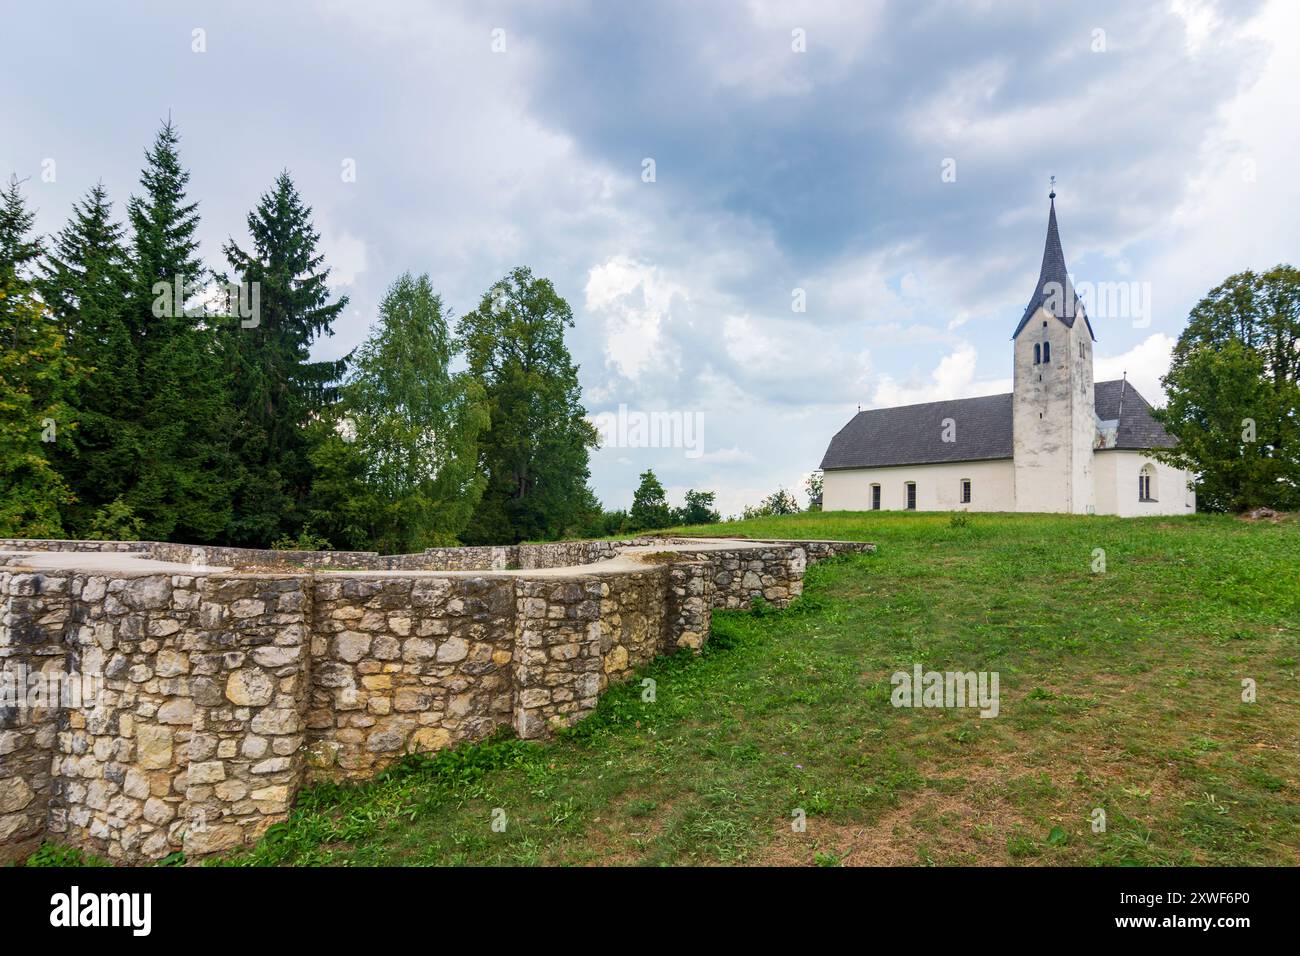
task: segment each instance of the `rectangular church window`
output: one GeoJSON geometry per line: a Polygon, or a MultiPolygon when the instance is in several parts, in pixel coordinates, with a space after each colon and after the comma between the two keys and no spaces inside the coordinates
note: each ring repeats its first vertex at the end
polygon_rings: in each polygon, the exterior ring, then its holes
{"type": "Polygon", "coordinates": [[[961,503],[971,503],[971,494],[972,484],[970,479],[963,479],[961,482],[961,503]]]}
{"type": "Polygon", "coordinates": [[[907,510],[916,510],[916,484],[909,481],[906,485],[906,506],[907,510]]]}
{"type": "Polygon", "coordinates": [[[881,487],[878,483],[871,485],[871,510],[881,510],[881,487]]]}

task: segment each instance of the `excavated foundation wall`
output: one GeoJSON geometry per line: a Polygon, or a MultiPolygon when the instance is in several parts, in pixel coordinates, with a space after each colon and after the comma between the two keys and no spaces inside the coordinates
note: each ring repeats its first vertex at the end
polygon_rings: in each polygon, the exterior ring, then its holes
{"type": "Polygon", "coordinates": [[[733,542],[711,546],[689,539],[639,539],[617,542],[571,542],[491,548],[439,549],[406,556],[251,551],[139,542],[0,541],[0,599],[0,669],[9,693],[0,703],[0,860],[22,857],[47,836],[126,864],[154,860],[179,850],[194,857],[249,844],[287,815],[296,792],[306,781],[363,779],[404,755],[477,740],[508,724],[522,738],[543,737],[588,715],[605,689],[661,654],[704,646],[714,607],[745,607],[757,596],[783,607],[801,591],[805,563],[844,550],[869,550],[873,546],[838,542],[733,542]],[[131,569],[128,556],[113,571],[27,567],[22,552],[113,552],[175,563],[183,573],[131,569]],[[213,570],[225,564],[276,570],[213,570]]]}

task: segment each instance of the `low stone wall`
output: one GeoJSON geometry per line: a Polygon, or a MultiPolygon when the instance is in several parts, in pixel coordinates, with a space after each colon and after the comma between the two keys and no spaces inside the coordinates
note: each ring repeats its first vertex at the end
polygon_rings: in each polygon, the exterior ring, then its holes
{"type": "MultiPolygon", "coordinates": [[[[200,592],[199,628],[182,641],[182,654],[188,649],[189,678],[193,707],[182,810],[185,823],[182,846],[189,856],[254,842],[273,822],[284,819],[305,776],[305,715],[311,668],[310,648],[313,596],[310,579],[285,575],[218,575],[206,579],[200,592]]],[[[162,847],[145,848],[145,857],[155,857],[162,847]]]]}
{"type": "Polygon", "coordinates": [[[506,570],[518,566],[517,549],[514,545],[497,547],[478,546],[474,547],[453,547],[428,549],[418,555],[400,556],[409,559],[416,559],[419,570],[479,571],[506,570]]]}
{"type": "Polygon", "coordinates": [[[643,537],[612,541],[568,541],[493,547],[454,547],[427,549],[420,555],[390,556],[403,559],[403,563],[390,566],[424,570],[484,571],[503,570],[534,570],[582,566],[615,557],[627,548],[651,545],[656,539],[643,537]]]}
{"type": "Polygon", "coordinates": [[[317,577],[312,646],[314,668],[307,724],[311,778],[362,778],[407,752],[436,750],[456,742],[480,739],[511,720],[514,688],[510,671],[514,653],[515,579],[508,577],[437,577],[429,575],[376,575],[324,574],[317,577]]]}
{"type": "Polygon", "coordinates": [[[134,541],[102,541],[63,539],[24,539],[0,538],[0,549],[17,551],[98,552],[148,552],[153,543],[134,541]]]}
{"type": "MultiPolygon", "coordinates": [[[[20,746],[0,762],[0,776],[20,775],[36,796],[20,811],[30,818],[44,810],[38,829],[113,860],[155,859],[179,848],[195,854],[254,841],[273,820],[284,818],[303,775],[301,715],[306,686],[308,589],[302,576],[127,574],[62,573],[0,574],[0,596],[5,606],[5,626],[0,648],[6,668],[34,652],[46,658],[45,673],[57,669],[77,680],[62,682],[57,733],[51,733],[54,710],[24,706],[6,710],[20,746]]],[[[9,833],[10,857],[22,829],[9,833]]]]}
{"type": "Polygon", "coordinates": [[[47,834],[121,863],[154,860],[180,849],[195,857],[248,844],[288,814],[294,795],[306,780],[361,780],[404,755],[480,739],[506,724],[523,738],[543,737],[588,715],[610,683],[625,680],[657,655],[705,645],[714,607],[747,607],[756,596],[783,607],[799,594],[806,562],[871,545],[836,542],[752,542],[642,538],[610,542],[565,542],[497,548],[436,549],[417,555],[249,551],[135,542],[0,541],[12,553],[0,576],[0,663],[6,682],[49,683],[51,674],[79,674],[86,697],[0,702],[0,860],[25,855],[47,834]],[[81,569],[30,563],[37,552],[80,550],[120,553],[124,556],[81,569]],[[362,569],[344,572],[288,563],[284,572],[222,571],[221,567],[279,567],[269,558],[362,569]],[[133,567],[134,554],[175,565],[133,567]]]}
{"type": "Polygon", "coordinates": [[[24,698],[0,703],[0,862],[32,851],[45,834],[52,790],[52,767],[57,739],[59,706],[32,706],[43,701],[28,701],[29,676],[64,672],[65,666],[63,643],[50,637],[67,620],[66,580],[58,579],[46,582],[33,575],[0,571],[0,596],[3,630],[0,640],[0,678],[24,698]]]}
{"type": "Polygon", "coordinates": [[[867,543],[836,541],[736,541],[722,548],[713,538],[662,538],[660,543],[673,545],[674,554],[709,564],[712,576],[712,606],[721,609],[749,608],[755,600],[769,602],[779,608],[784,608],[801,595],[805,567],[839,554],[874,551],[875,546],[867,543]],[[698,545],[702,550],[691,550],[698,545]]]}
{"type": "Polygon", "coordinates": [[[147,542],[144,550],[154,559],[198,566],[255,567],[291,570],[298,569],[328,568],[370,569],[383,566],[383,559],[374,552],[272,550],[177,544],[164,542],[147,542]]]}

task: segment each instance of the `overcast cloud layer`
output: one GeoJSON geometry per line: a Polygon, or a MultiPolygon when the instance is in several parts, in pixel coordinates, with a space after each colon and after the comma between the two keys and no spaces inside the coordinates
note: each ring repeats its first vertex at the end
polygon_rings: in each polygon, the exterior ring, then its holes
{"type": "Polygon", "coordinates": [[[353,305],[318,354],[341,355],[363,339],[385,286],[402,270],[426,271],[458,315],[517,263],[552,279],[576,312],[570,339],[590,413],[670,411],[703,424],[695,448],[606,447],[593,456],[594,486],[609,507],[628,506],[640,471],[653,466],[676,501],[687,487],[715,489],[726,514],[815,468],[829,439],[858,408],[1010,390],[1010,337],[1036,280],[1046,220],[1048,176],[1058,177],[1058,212],[1067,261],[1080,283],[1125,283],[1151,307],[1094,319],[1098,380],[1127,375],[1152,402],[1189,307],[1229,273],[1291,260],[1300,234],[1297,179],[1300,6],[1290,2],[874,3],[426,3],[20,4],[7,11],[0,174],[24,176],[43,233],[59,229],[73,201],[102,178],[120,214],[161,118],[175,120],[203,220],[203,255],[216,266],[225,237],[243,239],[245,214],[286,166],[315,210],[334,280],[353,305]]]}

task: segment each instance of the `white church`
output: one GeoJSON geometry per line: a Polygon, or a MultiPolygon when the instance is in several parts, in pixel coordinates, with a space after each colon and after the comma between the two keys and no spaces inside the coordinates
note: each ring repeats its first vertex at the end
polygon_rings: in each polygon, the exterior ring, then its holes
{"type": "Polygon", "coordinates": [[[1093,382],[1093,331],[1068,275],[1058,231],[1053,190],[1041,271],[1034,293],[1013,335],[1013,393],[861,411],[833,437],[823,459],[823,510],[1018,511],[1136,516],[1189,514],[1196,509],[1191,474],[1156,461],[1149,451],[1175,445],[1175,440],[1151,415],[1151,406],[1126,380],[1093,382]]]}

